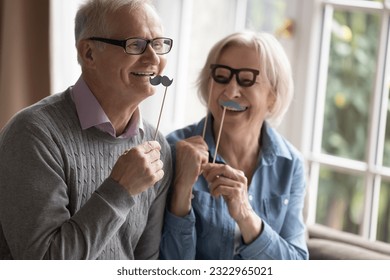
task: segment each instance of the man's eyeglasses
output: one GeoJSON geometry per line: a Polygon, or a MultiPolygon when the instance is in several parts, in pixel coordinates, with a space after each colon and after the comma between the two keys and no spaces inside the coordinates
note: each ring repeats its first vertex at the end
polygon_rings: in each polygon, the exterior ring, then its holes
{"type": "Polygon", "coordinates": [[[173,40],[169,38],[162,37],[158,37],[150,40],[136,37],[128,38],[124,40],[120,40],[110,39],[98,37],[92,37],[87,39],[91,40],[98,41],[122,47],[127,54],[134,55],[139,55],[145,52],[148,44],[151,45],[156,54],[161,55],[168,53],[171,49],[173,44],[173,40]]]}
{"type": "Polygon", "coordinates": [[[215,82],[222,84],[227,84],[230,82],[234,75],[236,75],[236,80],[238,84],[243,87],[249,87],[253,85],[256,81],[257,75],[259,75],[259,71],[254,69],[246,68],[235,69],[225,65],[217,64],[210,64],[211,71],[211,75],[215,82]]]}

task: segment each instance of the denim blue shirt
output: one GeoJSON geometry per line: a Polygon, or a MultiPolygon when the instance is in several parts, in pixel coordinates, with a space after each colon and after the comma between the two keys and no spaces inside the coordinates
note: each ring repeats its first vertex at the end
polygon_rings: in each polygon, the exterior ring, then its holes
{"type": "MultiPolygon", "coordinates": [[[[303,160],[299,152],[272,128],[264,122],[261,135],[262,146],[257,167],[248,190],[248,199],[255,212],[259,215],[263,222],[263,228],[261,233],[251,244],[244,244],[242,238],[236,250],[234,242],[236,224],[229,214],[227,206],[223,198],[215,198],[210,195],[208,185],[203,176],[199,177],[193,188],[192,210],[186,217],[178,217],[166,210],[165,221],[159,257],[163,259],[308,259],[308,253],[305,236],[305,225],[303,217],[303,211],[305,192],[305,176],[303,160]]],[[[175,142],[196,135],[202,135],[204,122],[204,118],[201,122],[173,132],[166,137],[171,145],[173,156],[175,160],[175,142]]],[[[210,155],[214,155],[215,143],[210,123],[207,129],[205,139],[209,148],[210,155]]],[[[218,155],[215,161],[225,163],[224,159],[218,155]]]]}

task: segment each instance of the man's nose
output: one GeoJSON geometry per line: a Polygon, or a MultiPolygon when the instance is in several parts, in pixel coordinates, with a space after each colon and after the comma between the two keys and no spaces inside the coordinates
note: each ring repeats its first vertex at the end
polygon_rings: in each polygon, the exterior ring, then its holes
{"type": "Polygon", "coordinates": [[[151,44],[147,44],[146,48],[143,54],[141,54],[142,58],[144,62],[147,62],[151,64],[159,64],[160,60],[159,54],[158,56],[153,48],[151,44]]]}

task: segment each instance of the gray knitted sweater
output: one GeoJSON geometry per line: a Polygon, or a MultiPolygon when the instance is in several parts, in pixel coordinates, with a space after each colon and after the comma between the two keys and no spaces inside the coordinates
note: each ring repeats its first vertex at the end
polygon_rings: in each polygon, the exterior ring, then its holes
{"type": "Polygon", "coordinates": [[[146,191],[136,196],[130,196],[123,187],[111,179],[107,179],[118,157],[127,149],[152,139],[155,130],[148,123],[144,122],[144,131],[129,139],[117,139],[95,128],[81,130],[75,106],[72,100],[69,89],[63,93],[50,96],[18,113],[1,132],[0,137],[0,259],[158,259],[160,238],[167,191],[172,175],[170,150],[165,138],[160,134],[158,140],[162,146],[161,157],[164,164],[164,178],[146,191]]]}

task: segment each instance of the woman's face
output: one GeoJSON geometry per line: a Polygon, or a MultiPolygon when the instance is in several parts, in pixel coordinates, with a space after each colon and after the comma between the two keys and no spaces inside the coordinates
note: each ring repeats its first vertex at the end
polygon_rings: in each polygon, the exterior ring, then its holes
{"type": "MultiPolygon", "coordinates": [[[[231,101],[239,104],[241,108],[238,110],[227,107],[224,120],[224,132],[228,129],[233,130],[240,128],[248,129],[259,128],[264,121],[268,113],[272,108],[275,98],[270,85],[264,73],[260,72],[260,68],[261,62],[257,51],[253,48],[241,46],[230,46],[223,50],[216,63],[220,65],[227,66],[234,69],[241,69],[245,68],[259,71],[259,74],[256,76],[254,84],[250,86],[246,86],[252,77],[251,71],[242,71],[232,76],[231,80],[223,84],[219,83],[214,80],[209,81],[213,83],[210,101],[210,110],[213,116],[216,127],[220,126],[222,116],[224,108],[220,103],[231,101]],[[241,86],[237,81],[237,75],[239,75],[241,86]]],[[[219,78],[223,79],[229,77],[230,72],[229,68],[222,67],[214,72],[219,78]]]]}

